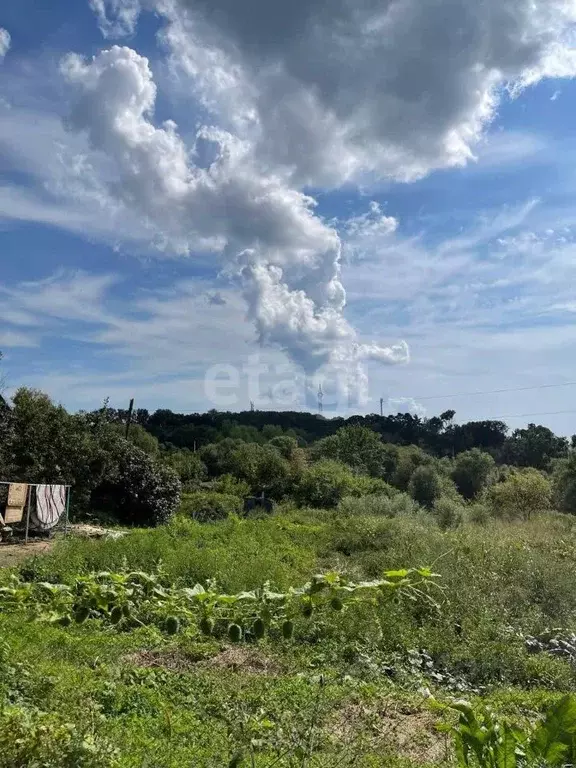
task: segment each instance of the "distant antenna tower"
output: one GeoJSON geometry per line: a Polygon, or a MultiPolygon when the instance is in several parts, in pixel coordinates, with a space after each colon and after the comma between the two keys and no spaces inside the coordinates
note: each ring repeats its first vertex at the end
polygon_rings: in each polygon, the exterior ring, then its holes
{"type": "Polygon", "coordinates": [[[255,406],[253,401],[250,401],[250,411],[253,412],[255,411],[255,406]]]}
{"type": "Polygon", "coordinates": [[[380,400],[380,414],[382,418],[383,416],[383,406],[384,398],[381,397],[380,400]]]}
{"type": "Polygon", "coordinates": [[[322,388],[320,383],[319,387],[318,392],[317,398],[318,396],[318,409],[321,414],[323,411],[323,393],[322,388]]]}

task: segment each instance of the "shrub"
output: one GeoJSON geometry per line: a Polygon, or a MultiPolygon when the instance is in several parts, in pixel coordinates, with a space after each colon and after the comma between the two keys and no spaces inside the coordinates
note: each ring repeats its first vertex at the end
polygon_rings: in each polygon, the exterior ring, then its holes
{"type": "Polygon", "coordinates": [[[387,495],[375,494],[358,497],[352,496],[345,496],[340,502],[338,506],[338,513],[344,516],[380,516],[390,518],[412,515],[416,514],[419,510],[418,505],[407,494],[397,493],[393,496],[387,495]]]}
{"type": "Polygon", "coordinates": [[[116,750],[105,742],[95,740],[90,734],[84,733],[74,725],[63,720],[60,715],[46,713],[17,706],[7,706],[0,711],[0,768],[11,768],[15,766],[36,766],[44,768],[107,768],[117,764],[116,757],[116,750]]]}
{"type": "Polygon", "coordinates": [[[487,505],[480,502],[477,502],[469,505],[466,511],[466,519],[470,522],[479,525],[484,525],[488,523],[490,519],[490,509],[487,505]]]}
{"type": "Polygon", "coordinates": [[[537,470],[532,469],[512,472],[506,480],[493,486],[488,490],[486,498],[494,516],[509,520],[520,519],[528,519],[533,514],[549,508],[551,503],[552,487],[550,481],[537,470]]]}
{"type": "Polygon", "coordinates": [[[570,514],[576,514],[576,457],[573,453],[568,459],[558,461],[554,469],[553,482],[553,488],[555,501],[559,509],[570,514]]]}
{"type": "Polygon", "coordinates": [[[208,473],[210,477],[215,477],[222,474],[229,473],[234,471],[234,463],[232,458],[234,453],[244,443],[240,440],[230,438],[226,438],[217,443],[212,443],[201,447],[198,453],[200,458],[207,468],[208,473]]]}
{"type": "Polygon", "coordinates": [[[383,480],[378,478],[370,477],[366,475],[352,475],[351,496],[362,497],[372,495],[385,496],[391,498],[400,492],[383,480]]]}
{"type": "Polygon", "coordinates": [[[491,455],[476,448],[460,454],[455,458],[451,474],[453,480],[459,493],[467,500],[471,500],[480,493],[489,483],[494,474],[495,466],[495,462],[491,455]]]}
{"type": "Polygon", "coordinates": [[[324,460],[316,463],[304,471],[295,492],[298,503],[302,506],[307,506],[325,508],[335,507],[344,496],[353,494],[357,479],[347,467],[339,462],[331,460],[324,460]]]}
{"type": "Polygon", "coordinates": [[[370,428],[359,426],[346,426],[339,429],[335,434],[320,440],[311,447],[312,458],[321,459],[331,459],[345,463],[360,473],[368,474],[374,477],[390,477],[395,467],[397,450],[385,445],[379,435],[370,428]]]}
{"type": "Polygon", "coordinates": [[[247,482],[253,492],[257,493],[263,490],[270,498],[279,499],[284,495],[289,485],[290,471],[290,465],[275,448],[266,445],[262,446],[256,443],[246,443],[237,447],[230,457],[231,465],[231,473],[237,477],[247,482]]]}
{"type": "Polygon", "coordinates": [[[291,459],[294,453],[298,448],[298,442],[296,438],[285,435],[277,436],[270,439],[268,445],[275,448],[280,454],[284,458],[288,460],[291,459]]]}
{"type": "Polygon", "coordinates": [[[433,513],[435,518],[439,526],[442,530],[446,530],[458,527],[463,522],[465,510],[464,506],[458,502],[446,497],[440,497],[434,502],[433,513]]]}
{"type": "Polygon", "coordinates": [[[211,490],[217,493],[231,495],[243,499],[250,495],[250,487],[248,483],[243,480],[241,480],[230,474],[224,474],[211,483],[211,490]]]}
{"type": "Polygon", "coordinates": [[[397,447],[397,460],[390,481],[394,486],[404,491],[408,490],[409,483],[413,474],[418,467],[430,465],[433,461],[432,457],[415,445],[397,447]]]}
{"type": "Polygon", "coordinates": [[[429,509],[432,508],[436,500],[440,497],[442,489],[440,479],[434,468],[430,466],[420,466],[413,473],[409,483],[408,489],[411,497],[419,504],[429,509]]]}
{"type": "MultiPolygon", "coordinates": [[[[131,423],[128,435],[128,441],[148,454],[155,457],[159,455],[160,449],[158,439],[147,431],[144,427],[136,423],[131,423]]],[[[113,423],[108,425],[108,429],[116,433],[119,437],[124,438],[126,431],[126,424],[113,423]]]]}
{"type": "Polygon", "coordinates": [[[184,490],[189,491],[193,491],[198,489],[201,483],[207,477],[207,470],[199,455],[189,450],[180,450],[166,453],[162,458],[163,462],[177,472],[184,490]]]}
{"type": "Polygon", "coordinates": [[[195,520],[199,522],[208,522],[225,519],[232,514],[239,514],[242,510],[242,500],[237,496],[226,493],[200,491],[185,496],[181,507],[181,511],[195,520]]]}
{"type": "Polygon", "coordinates": [[[92,504],[96,509],[113,514],[121,523],[143,526],[155,526],[169,522],[180,505],[181,485],[177,475],[171,468],[156,463],[149,455],[123,440],[119,448],[118,463],[108,478],[92,492],[92,504]]]}

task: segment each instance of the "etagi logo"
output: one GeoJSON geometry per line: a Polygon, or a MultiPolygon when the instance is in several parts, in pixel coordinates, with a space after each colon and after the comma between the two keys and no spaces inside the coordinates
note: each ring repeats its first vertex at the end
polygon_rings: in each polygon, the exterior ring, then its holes
{"type": "Polygon", "coordinates": [[[307,376],[288,363],[272,364],[263,361],[259,353],[248,357],[245,363],[240,366],[224,363],[214,365],[207,369],[204,378],[204,393],[207,400],[218,410],[233,409],[248,401],[261,408],[270,407],[290,409],[304,407],[322,410],[337,411],[362,407],[368,402],[368,385],[366,375],[359,370],[351,372],[343,367],[327,365],[319,369],[311,376],[307,376]]]}

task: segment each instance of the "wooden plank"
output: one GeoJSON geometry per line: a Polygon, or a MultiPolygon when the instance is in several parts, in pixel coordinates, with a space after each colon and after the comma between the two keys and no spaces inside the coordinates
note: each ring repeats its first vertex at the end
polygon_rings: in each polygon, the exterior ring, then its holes
{"type": "Polygon", "coordinates": [[[23,514],[24,508],[23,506],[18,507],[14,506],[7,506],[5,510],[4,517],[4,521],[6,525],[8,525],[21,522],[23,518],[23,514]]]}
{"type": "Polygon", "coordinates": [[[28,485],[25,483],[12,483],[9,487],[7,507],[25,507],[28,490],[28,485]]]}

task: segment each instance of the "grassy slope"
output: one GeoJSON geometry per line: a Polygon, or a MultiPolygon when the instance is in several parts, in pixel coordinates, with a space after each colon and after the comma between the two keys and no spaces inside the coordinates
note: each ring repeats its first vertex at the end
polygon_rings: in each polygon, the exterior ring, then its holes
{"type": "MultiPolygon", "coordinates": [[[[29,576],[65,580],[82,571],[129,567],[153,570],[161,559],[166,580],[190,584],[215,576],[223,590],[234,591],[254,587],[269,579],[281,589],[305,582],[313,572],[334,567],[356,577],[376,577],[386,568],[431,564],[441,576],[440,614],[419,604],[392,606],[383,637],[373,635],[365,609],[355,607],[312,634],[302,620],[294,641],[233,648],[193,636],[166,637],[151,627],[128,633],[102,628],[94,621],[67,629],[24,621],[19,615],[0,615],[0,637],[9,646],[0,665],[0,696],[29,708],[36,706],[117,747],[114,763],[121,766],[226,766],[236,750],[257,739],[257,765],[271,765],[276,746],[284,756],[277,765],[301,765],[298,749],[313,747],[318,754],[313,765],[336,765],[342,750],[373,755],[360,758],[359,765],[389,765],[389,752],[417,764],[440,762],[446,758],[445,737],[433,733],[434,716],[419,689],[428,685],[440,699],[462,687],[468,696],[480,696],[505,711],[529,714],[563,691],[576,689],[576,679],[570,664],[543,654],[527,655],[522,637],[553,626],[576,630],[576,529],[571,518],[550,515],[524,524],[496,524],[443,533],[425,521],[369,518],[339,520],[326,513],[293,512],[269,519],[201,525],[180,521],[165,529],[138,531],[118,541],[69,541],[58,544],[52,553],[31,563],[29,576]],[[433,662],[407,651],[426,648],[433,662]],[[30,671],[29,678],[13,670],[17,661],[30,671]]],[[[0,766],[16,765],[11,758],[0,749],[0,766]]]]}

